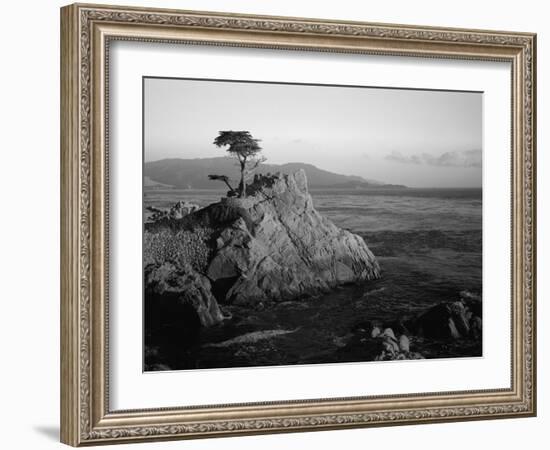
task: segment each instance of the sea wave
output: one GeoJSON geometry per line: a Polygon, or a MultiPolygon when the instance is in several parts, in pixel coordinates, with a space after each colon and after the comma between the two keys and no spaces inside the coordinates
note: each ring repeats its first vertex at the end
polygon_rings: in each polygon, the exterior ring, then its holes
{"type": "Polygon", "coordinates": [[[214,347],[219,348],[228,347],[234,345],[249,344],[279,336],[293,333],[299,330],[298,328],[291,330],[265,330],[252,332],[227,340],[218,343],[214,343],[206,344],[205,347],[214,347]]]}

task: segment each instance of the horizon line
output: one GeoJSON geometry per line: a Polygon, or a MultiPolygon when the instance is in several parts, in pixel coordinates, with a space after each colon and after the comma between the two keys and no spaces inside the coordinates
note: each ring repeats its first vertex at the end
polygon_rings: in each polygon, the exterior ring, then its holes
{"type": "MultiPolygon", "coordinates": [[[[391,185],[396,186],[403,186],[407,189],[482,189],[483,186],[425,186],[424,187],[405,185],[405,184],[382,181],[360,175],[352,174],[345,174],[321,168],[314,164],[300,161],[290,161],[292,162],[280,163],[265,163],[269,165],[280,166],[288,164],[300,164],[312,166],[317,169],[337,175],[349,177],[355,177],[363,179],[367,183],[372,183],[374,181],[380,184],[380,188],[391,185]]],[[[232,159],[232,156],[214,156],[208,157],[183,158],[179,157],[165,158],[149,161],[144,160],[143,164],[151,163],[168,160],[190,160],[213,159],[232,159]]],[[[376,189],[376,184],[373,184],[374,187],[368,189],[376,189]]],[[[197,189],[200,190],[217,190],[215,189],[197,189]]],[[[147,177],[144,173],[142,177],[147,177]]],[[[173,190],[178,188],[169,188],[173,190]]],[[[325,188],[330,188],[330,185],[325,188]]]]}

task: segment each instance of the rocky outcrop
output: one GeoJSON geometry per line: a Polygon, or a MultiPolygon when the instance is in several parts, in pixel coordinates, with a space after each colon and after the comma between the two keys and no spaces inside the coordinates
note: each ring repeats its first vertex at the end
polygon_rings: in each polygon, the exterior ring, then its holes
{"type": "Polygon", "coordinates": [[[383,327],[382,324],[369,321],[359,323],[355,326],[353,331],[340,351],[341,356],[351,352],[361,356],[364,360],[371,361],[405,360],[416,359],[425,359],[422,354],[414,349],[414,345],[411,345],[411,339],[406,334],[402,334],[397,337],[393,329],[389,327],[383,327]]]}
{"type": "Polygon", "coordinates": [[[201,206],[185,201],[179,201],[174,204],[168,209],[160,209],[153,206],[146,206],[146,220],[151,222],[155,222],[168,220],[172,219],[177,220],[181,219],[186,216],[199,210],[201,206]]]}
{"type": "Polygon", "coordinates": [[[344,358],[346,354],[361,355],[366,360],[401,360],[446,357],[451,355],[462,356],[464,346],[470,349],[470,355],[482,355],[482,305],[481,296],[467,291],[462,291],[459,300],[441,302],[413,316],[403,317],[388,321],[370,320],[358,322],[352,329],[343,347],[340,351],[344,358]],[[445,345],[445,357],[441,353],[440,346],[445,345]]]}
{"type": "Polygon", "coordinates": [[[165,321],[170,321],[170,315],[180,309],[185,310],[185,306],[192,306],[202,326],[209,326],[221,322],[224,318],[217,302],[212,293],[211,284],[207,277],[197,272],[189,265],[179,268],[170,263],[165,263],[158,266],[151,265],[146,268],[145,275],[146,296],[150,305],[156,312],[165,311],[166,315],[165,321]]]}
{"type": "Polygon", "coordinates": [[[423,313],[411,319],[406,322],[406,327],[417,335],[423,336],[428,338],[443,339],[457,339],[470,337],[477,338],[481,337],[482,327],[482,305],[480,297],[467,292],[462,292],[460,296],[461,300],[442,302],[430,308],[423,313]]]}
{"type": "Polygon", "coordinates": [[[273,300],[286,300],[322,292],[341,284],[369,280],[379,277],[379,267],[374,256],[361,237],[339,228],[316,211],[308,191],[305,171],[300,171],[293,175],[278,175],[267,177],[258,177],[255,183],[249,187],[249,195],[246,199],[226,198],[205,213],[221,215],[229,221],[215,236],[213,255],[206,272],[215,289],[218,299],[232,303],[247,304],[273,300]],[[219,210],[227,211],[224,216],[219,210]]]}
{"type": "Polygon", "coordinates": [[[180,219],[190,214],[199,210],[200,206],[189,202],[183,201],[179,201],[173,205],[170,209],[168,213],[169,218],[174,219],[180,219]]]}
{"type": "Polygon", "coordinates": [[[258,305],[267,301],[283,301],[324,292],[340,284],[370,280],[379,276],[379,267],[374,256],[361,237],[339,228],[316,211],[308,191],[305,173],[300,171],[295,174],[256,177],[254,183],[248,187],[248,198],[224,198],[219,202],[195,211],[193,205],[180,202],[174,206],[166,216],[146,224],[144,243],[145,279],[145,299],[151,313],[169,322],[180,314],[191,314],[187,308],[191,305],[202,327],[220,323],[223,319],[218,302],[245,305],[258,305]]]}

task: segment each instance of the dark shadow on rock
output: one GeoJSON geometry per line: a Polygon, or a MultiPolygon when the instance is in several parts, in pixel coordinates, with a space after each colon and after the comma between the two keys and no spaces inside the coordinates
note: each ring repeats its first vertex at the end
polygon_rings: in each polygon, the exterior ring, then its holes
{"type": "Polygon", "coordinates": [[[226,296],[228,292],[238,279],[238,276],[233,276],[231,277],[219,278],[212,282],[212,293],[213,295],[219,303],[224,303],[226,300],[226,296]]]}
{"type": "Polygon", "coordinates": [[[193,306],[187,302],[182,302],[177,294],[166,294],[164,295],[146,295],[145,302],[145,330],[146,334],[145,343],[146,347],[145,360],[145,370],[183,369],[195,368],[198,348],[200,344],[200,335],[201,325],[199,317],[193,306]],[[160,354],[147,350],[155,348],[160,349],[160,354]]]}

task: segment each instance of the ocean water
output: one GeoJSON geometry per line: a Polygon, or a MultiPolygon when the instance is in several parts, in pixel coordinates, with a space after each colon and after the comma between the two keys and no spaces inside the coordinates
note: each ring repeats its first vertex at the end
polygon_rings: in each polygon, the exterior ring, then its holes
{"type": "MultiPolygon", "coordinates": [[[[417,314],[442,301],[458,300],[461,290],[480,294],[482,289],[482,189],[412,189],[364,190],[310,190],[316,209],[339,226],[362,236],[379,261],[382,276],[379,280],[341,287],[320,297],[281,303],[252,310],[233,306],[224,307],[234,318],[223,325],[203,331],[198,346],[181,365],[172,363],[170,368],[204,368],[344,362],[363,360],[360,352],[342,354],[341,349],[357,324],[366,320],[386,322],[417,314]]],[[[165,207],[179,200],[186,200],[204,206],[218,200],[224,193],[208,191],[159,190],[146,190],[145,206],[165,207]]],[[[413,338],[411,349],[433,358],[465,356],[479,356],[479,348],[468,343],[429,342],[413,338]]]]}

